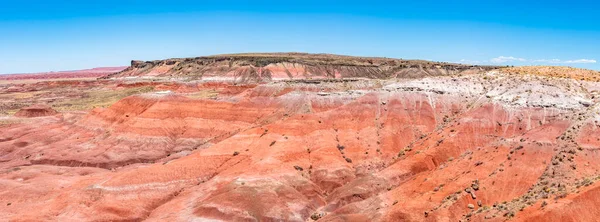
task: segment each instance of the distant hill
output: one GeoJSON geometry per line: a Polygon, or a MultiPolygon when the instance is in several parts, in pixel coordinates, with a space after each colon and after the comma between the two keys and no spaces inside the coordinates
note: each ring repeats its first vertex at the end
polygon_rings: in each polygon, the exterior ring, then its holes
{"type": "Polygon", "coordinates": [[[502,68],[501,71],[509,73],[520,74],[527,74],[544,76],[575,79],[579,80],[596,81],[596,82],[600,81],[600,72],[592,70],[578,68],[559,66],[519,66],[521,67],[516,67],[502,68]]]}
{"type": "Polygon", "coordinates": [[[80,70],[65,71],[51,72],[33,73],[17,74],[0,74],[0,80],[13,80],[36,79],[45,79],[68,78],[96,78],[100,77],[114,73],[119,72],[127,68],[128,67],[101,67],[97,68],[88,69],[80,70]]]}

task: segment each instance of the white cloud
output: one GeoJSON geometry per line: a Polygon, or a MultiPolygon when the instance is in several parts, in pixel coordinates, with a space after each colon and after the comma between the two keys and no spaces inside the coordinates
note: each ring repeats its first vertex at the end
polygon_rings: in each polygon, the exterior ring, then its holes
{"type": "Polygon", "coordinates": [[[523,58],[518,58],[511,56],[498,56],[500,57],[490,59],[490,62],[494,63],[498,63],[515,62],[525,62],[528,60],[523,58]]]}
{"type": "Polygon", "coordinates": [[[554,64],[561,63],[561,60],[559,59],[535,59],[537,60],[532,60],[533,63],[552,63],[554,64]]]}
{"type": "Polygon", "coordinates": [[[576,60],[568,60],[563,63],[572,64],[586,64],[595,63],[598,61],[591,59],[580,59],[576,60]]]}
{"type": "MultiPolygon", "coordinates": [[[[498,56],[500,57],[493,58],[487,61],[482,62],[485,63],[494,63],[498,64],[513,63],[521,63],[542,64],[593,64],[598,62],[593,59],[582,59],[572,60],[550,59],[529,59],[521,58],[510,56],[498,56]]],[[[465,60],[461,60],[461,62],[472,62],[472,64],[478,64],[481,62],[473,63],[474,61],[465,60]]]]}
{"type": "Polygon", "coordinates": [[[485,60],[481,61],[475,60],[462,59],[454,63],[471,64],[476,65],[483,64],[487,64],[491,63],[498,64],[522,63],[535,64],[593,64],[597,63],[597,60],[591,59],[580,59],[572,60],[550,59],[529,59],[521,58],[510,56],[498,56],[500,57],[493,58],[489,60],[485,60]]]}
{"type": "Polygon", "coordinates": [[[456,62],[453,63],[468,64],[474,64],[472,65],[482,64],[482,62],[480,61],[474,60],[462,59],[456,62]]]}
{"type": "Polygon", "coordinates": [[[558,59],[537,59],[539,60],[534,60],[531,62],[538,63],[542,63],[561,64],[588,64],[595,63],[598,61],[591,59],[586,59],[568,60],[563,60],[565,61],[558,59]]]}

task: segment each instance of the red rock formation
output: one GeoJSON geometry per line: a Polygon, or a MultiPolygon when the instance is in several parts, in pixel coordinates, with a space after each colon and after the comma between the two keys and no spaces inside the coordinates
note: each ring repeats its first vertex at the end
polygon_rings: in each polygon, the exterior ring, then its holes
{"type": "Polygon", "coordinates": [[[233,81],[245,83],[252,82],[265,82],[284,79],[328,79],[351,78],[386,78],[436,76],[444,76],[458,74],[471,74],[498,68],[493,66],[476,66],[444,63],[415,60],[408,60],[381,58],[357,57],[323,54],[287,53],[267,53],[265,54],[241,54],[221,55],[181,59],[173,59],[153,61],[132,61],[130,67],[120,72],[109,75],[104,78],[166,77],[178,77],[182,78],[224,81],[233,81]]]}
{"type": "Polygon", "coordinates": [[[47,105],[37,104],[38,105],[34,105],[20,109],[17,113],[14,114],[14,116],[19,117],[27,117],[25,118],[37,117],[50,116],[58,114],[59,113],[47,105]]]}
{"type": "MultiPolygon", "coordinates": [[[[597,147],[600,143],[597,99],[588,93],[595,83],[571,85],[571,80],[492,73],[457,77],[437,77],[412,80],[308,81],[289,81],[252,85],[217,82],[173,83],[132,83],[137,87],[151,85],[165,91],[127,97],[107,108],[100,108],[84,113],[65,113],[62,118],[43,118],[39,121],[0,126],[0,220],[15,221],[41,220],[80,221],[190,221],[194,220],[261,221],[464,221],[592,221],[597,217],[599,169],[597,147]],[[196,91],[211,91],[219,96],[194,99],[187,96],[196,91]]],[[[127,83],[112,87],[135,87],[127,83]]]]}

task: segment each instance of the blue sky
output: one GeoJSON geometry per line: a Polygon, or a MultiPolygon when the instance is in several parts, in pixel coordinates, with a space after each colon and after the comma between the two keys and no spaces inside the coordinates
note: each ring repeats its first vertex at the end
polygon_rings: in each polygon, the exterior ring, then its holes
{"type": "Polygon", "coordinates": [[[301,52],[342,54],[485,64],[516,65],[566,65],[600,70],[600,11],[600,4],[592,1],[509,1],[456,1],[441,3],[437,1],[363,1],[177,1],[129,1],[125,0],[83,1],[30,0],[26,1],[2,1],[0,9],[0,73],[16,73],[67,70],[97,67],[128,65],[131,59],[148,60],[242,52],[301,52]]]}

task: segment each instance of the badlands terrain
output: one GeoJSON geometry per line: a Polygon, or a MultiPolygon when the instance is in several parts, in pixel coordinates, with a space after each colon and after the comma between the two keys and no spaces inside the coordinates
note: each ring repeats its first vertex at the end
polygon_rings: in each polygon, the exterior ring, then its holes
{"type": "Polygon", "coordinates": [[[594,221],[600,218],[600,162],[600,77],[599,72],[565,67],[507,67],[479,66],[412,60],[355,57],[321,54],[279,53],[275,54],[239,54],[153,61],[132,61],[131,66],[88,78],[55,77],[60,79],[5,77],[0,82],[0,221],[507,221],[594,221]]]}

